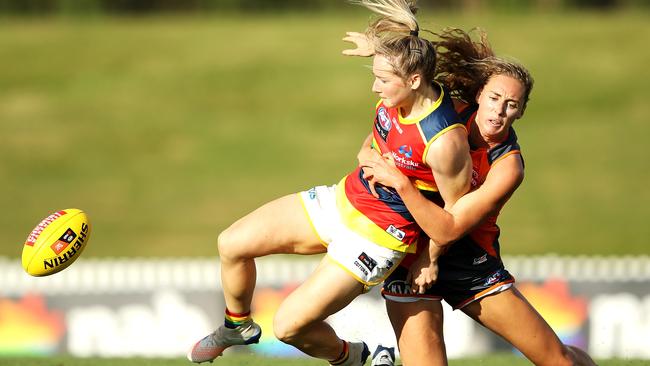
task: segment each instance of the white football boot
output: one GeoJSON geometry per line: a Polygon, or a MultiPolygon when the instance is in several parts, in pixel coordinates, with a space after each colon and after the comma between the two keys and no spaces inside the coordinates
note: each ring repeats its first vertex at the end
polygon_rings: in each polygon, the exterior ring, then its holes
{"type": "Polygon", "coordinates": [[[394,347],[385,347],[381,345],[378,345],[372,356],[372,361],[371,366],[395,366],[395,352],[394,347]]]}
{"type": "Polygon", "coordinates": [[[259,325],[252,321],[250,321],[234,329],[228,328],[223,325],[216,330],[199,341],[191,348],[187,355],[188,360],[196,363],[211,362],[216,358],[222,355],[223,351],[227,348],[234,345],[246,345],[258,343],[262,333],[259,325]]]}

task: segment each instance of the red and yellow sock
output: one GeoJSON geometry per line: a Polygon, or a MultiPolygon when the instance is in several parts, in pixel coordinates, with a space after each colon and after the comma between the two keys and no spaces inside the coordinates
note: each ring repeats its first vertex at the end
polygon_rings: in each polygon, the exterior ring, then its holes
{"type": "Polygon", "coordinates": [[[238,327],[245,323],[250,321],[252,319],[250,311],[243,313],[236,313],[229,311],[226,307],[225,314],[224,323],[225,327],[233,329],[238,327]]]}

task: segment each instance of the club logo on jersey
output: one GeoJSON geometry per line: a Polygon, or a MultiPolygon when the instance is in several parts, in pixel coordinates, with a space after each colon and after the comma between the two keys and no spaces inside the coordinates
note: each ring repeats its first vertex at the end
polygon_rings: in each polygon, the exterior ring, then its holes
{"type": "Polygon", "coordinates": [[[386,232],[390,234],[392,236],[401,241],[405,238],[405,232],[396,228],[394,225],[390,225],[386,230],[386,232]]]}
{"type": "Polygon", "coordinates": [[[377,113],[375,121],[375,128],[377,132],[384,141],[386,141],[389,132],[392,126],[392,123],[388,114],[388,112],[385,107],[380,107],[377,113]]]}
{"type": "Polygon", "coordinates": [[[51,245],[51,249],[58,255],[68,247],[73,241],[77,236],[72,229],[68,228],[64,234],[57,241],[51,245]]]}
{"type": "Polygon", "coordinates": [[[307,191],[310,200],[316,199],[317,195],[316,193],[316,189],[314,188],[312,188],[307,191]]]}

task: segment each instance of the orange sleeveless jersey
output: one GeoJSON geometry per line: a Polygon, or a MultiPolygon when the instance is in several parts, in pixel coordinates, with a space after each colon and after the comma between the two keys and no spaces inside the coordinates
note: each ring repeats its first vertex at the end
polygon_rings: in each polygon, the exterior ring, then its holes
{"type": "MultiPolygon", "coordinates": [[[[422,117],[415,119],[403,119],[396,108],[388,108],[381,102],[377,104],[374,125],[372,147],[382,154],[391,153],[398,168],[413,181],[414,185],[428,198],[442,206],[442,200],[438,192],[432,172],[425,162],[426,155],[431,144],[444,133],[454,128],[465,128],[456,112],[451,98],[445,89],[436,84],[442,94],[438,99],[422,117]]],[[[343,222],[352,230],[380,245],[394,250],[413,253],[421,230],[397,193],[392,188],[377,186],[378,200],[370,193],[368,180],[364,179],[362,169],[358,168],[342,180],[337,187],[337,203],[343,222]]]]}
{"type": "MultiPolygon", "coordinates": [[[[472,159],[473,166],[471,190],[477,189],[484,183],[490,169],[495,163],[509,155],[516,154],[521,155],[520,147],[514,129],[511,127],[505,140],[491,149],[479,148],[470,144],[470,152],[472,159]]],[[[483,248],[487,253],[495,257],[499,256],[495,244],[500,232],[498,225],[496,224],[499,213],[497,213],[488,217],[476,228],[468,234],[472,241],[483,248]]],[[[471,123],[476,117],[477,106],[469,106],[459,111],[459,115],[466,123],[466,128],[469,134],[471,127],[471,123]]]]}

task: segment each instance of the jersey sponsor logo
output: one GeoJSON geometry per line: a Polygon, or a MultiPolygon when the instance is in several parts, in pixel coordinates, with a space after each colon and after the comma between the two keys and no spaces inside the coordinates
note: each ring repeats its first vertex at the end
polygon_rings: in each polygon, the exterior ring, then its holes
{"type": "Polygon", "coordinates": [[[391,151],[394,161],[397,167],[404,169],[411,170],[417,170],[420,165],[419,163],[409,159],[412,155],[412,150],[405,150],[402,154],[401,147],[398,153],[391,151]],[[405,155],[405,157],[399,154],[405,155]]]}
{"type": "Polygon", "coordinates": [[[378,111],[377,110],[377,115],[375,121],[375,128],[382,139],[386,141],[389,132],[392,126],[392,123],[390,119],[387,111],[384,107],[380,107],[378,111]]]}
{"type": "Polygon", "coordinates": [[[406,235],[404,231],[401,230],[396,228],[394,225],[390,225],[386,230],[386,232],[390,234],[392,236],[401,241],[405,238],[406,235]]]}
{"type": "Polygon", "coordinates": [[[363,252],[359,255],[358,259],[365,267],[371,271],[373,271],[376,266],[377,266],[377,262],[372,258],[368,256],[365,252],[363,252]]]}

